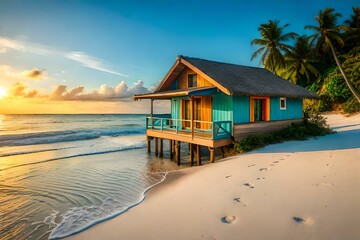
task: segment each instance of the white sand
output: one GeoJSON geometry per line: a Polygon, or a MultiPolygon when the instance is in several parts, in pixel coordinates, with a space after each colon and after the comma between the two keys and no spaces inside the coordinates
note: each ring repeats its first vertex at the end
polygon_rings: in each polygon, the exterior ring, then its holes
{"type": "Polygon", "coordinates": [[[75,235],[71,239],[235,239],[360,239],[360,115],[346,118],[340,115],[328,114],[330,125],[339,133],[300,142],[289,142],[270,146],[251,153],[233,157],[219,163],[177,171],[168,175],[167,180],[150,191],[144,202],[125,213],[113,219],[97,225],[79,234],[75,235]],[[222,221],[224,216],[234,216],[235,220],[229,224],[222,221]],[[306,221],[298,224],[292,217],[302,218],[306,221]]]}

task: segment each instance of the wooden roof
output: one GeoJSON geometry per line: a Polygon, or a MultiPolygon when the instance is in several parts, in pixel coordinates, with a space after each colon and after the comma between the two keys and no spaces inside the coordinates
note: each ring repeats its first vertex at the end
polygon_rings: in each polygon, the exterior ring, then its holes
{"type": "Polygon", "coordinates": [[[269,96],[280,97],[303,98],[318,98],[318,95],[300,86],[294,84],[282,78],[266,69],[219,62],[179,55],[177,58],[175,63],[155,91],[155,93],[163,92],[168,90],[176,79],[184,69],[187,66],[198,74],[200,74],[208,81],[225,93],[229,95],[252,96],[269,96]]]}

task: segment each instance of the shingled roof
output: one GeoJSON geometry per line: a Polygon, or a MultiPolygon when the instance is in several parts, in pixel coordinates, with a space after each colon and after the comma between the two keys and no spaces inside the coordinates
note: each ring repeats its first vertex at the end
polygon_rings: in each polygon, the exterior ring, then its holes
{"type": "Polygon", "coordinates": [[[280,77],[266,69],[219,62],[179,55],[178,58],[181,62],[182,59],[189,63],[214,80],[222,86],[229,90],[232,95],[249,96],[274,96],[279,97],[302,98],[318,98],[318,95],[300,86],[294,84],[280,77]]]}

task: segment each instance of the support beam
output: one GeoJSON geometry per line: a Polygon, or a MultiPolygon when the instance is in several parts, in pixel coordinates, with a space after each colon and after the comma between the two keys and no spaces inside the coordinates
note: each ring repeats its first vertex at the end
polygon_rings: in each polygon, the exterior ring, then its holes
{"type": "Polygon", "coordinates": [[[196,158],[197,156],[197,166],[200,166],[201,164],[201,158],[200,145],[196,145],[196,150],[197,154],[196,158]]]}
{"type": "Polygon", "coordinates": [[[155,156],[158,156],[158,138],[155,138],[155,156]]]}
{"type": "Polygon", "coordinates": [[[151,116],[150,114],[151,118],[151,129],[153,129],[154,128],[153,123],[154,122],[153,119],[153,105],[154,99],[151,99],[151,114],[150,112],[151,116]]]}
{"type": "Polygon", "coordinates": [[[159,157],[161,157],[162,159],[163,155],[163,140],[161,137],[160,142],[160,150],[159,157]]]}
{"type": "Polygon", "coordinates": [[[224,146],[221,147],[222,157],[225,158],[225,151],[224,146]]]}
{"type": "Polygon", "coordinates": [[[214,148],[209,147],[208,150],[209,148],[210,156],[210,163],[214,163],[215,158],[214,149],[214,148]]]}
{"type": "Polygon", "coordinates": [[[193,166],[194,158],[194,144],[190,143],[189,148],[190,146],[190,166],[193,166]]]}
{"type": "Polygon", "coordinates": [[[194,112],[195,114],[194,105],[194,96],[191,96],[190,100],[191,106],[191,126],[192,140],[194,137],[194,112]]]}
{"type": "Polygon", "coordinates": [[[173,140],[169,140],[169,159],[172,160],[173,156],[173,140]]]}
{"type": "Polygon", "coordinates": [[[180,166],[180,148],[181,142],[179,141],[175,141],[175,145],[176,159],[177,165],[180,166]]]}
{"type": "Polygon", "coordinates": [[[149,137],[147,137],[147,152],[150,153],[151,153],[151,138],[149,137]]]}

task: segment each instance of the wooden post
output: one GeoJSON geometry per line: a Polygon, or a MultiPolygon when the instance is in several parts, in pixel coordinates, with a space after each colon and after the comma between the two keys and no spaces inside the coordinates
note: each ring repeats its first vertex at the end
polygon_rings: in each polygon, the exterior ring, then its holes
{"type": "Polygon", "coordinates": [[[173,143],[172,142],[174,141],[170,140],[169,141],[169,159],[172,160],[173,154],[173,143]]]}
{"type": "Polygon", "coordinates": [[[176,141],[175,144],[176,159],[176,161],[178,165],[179,167],[180,165],[180,146],[181,142],[180,141],[176,141]]]}
{"type": "Polygon", "coordinates": [[[221,148],[223,158],[225,158],[225,150],[223,145],[221,148]]]}
{"type": "Polygon", "coordinates": [[[159,157],[161,157],[162,159],[163,155],[163,140],[161,137],[160,142],[160,152],[159,157]]]}
{"type": "Polygon", "coordinates": [[[153,123],[153,103],[154,99],[151,99],[151,129],[153,129],[154,128],[153,123]]]}
{"type": "Polygon", "coordinates": [[[190,99],[191,105],[191,125],[192,139],[194,138],[194,111],[195,113],[194,108],[194,98],[192,95],[190,99]]]}
{"type": "Polygon", "coordinates": [[[155,138],[155,156],[158,156],[158,138],[155,138]]]}
{"type": "Polygon", "coordinates": [[[147,137],[147,149],[148,153],[151,153],[151,138],[149,137],[147,137]]]}
{"type": "Polygon", "coordinates": [[[200,166],[201,164],[201,156],[200,149],[200,145],[196,145],[197,157],[197,166],[200,166]]]}
{"type": "Polygon", "coordinates": [[[214,163],[215,158],[214,149],[214,148],[209,147],[210,157],[210,163],[214,163]]]}
{"type": "Polygon", "coordinates": [[[190,143],[190,166],[193,166],[194,158],[194,152],[193,145],[194,144],[190,143]]]}

